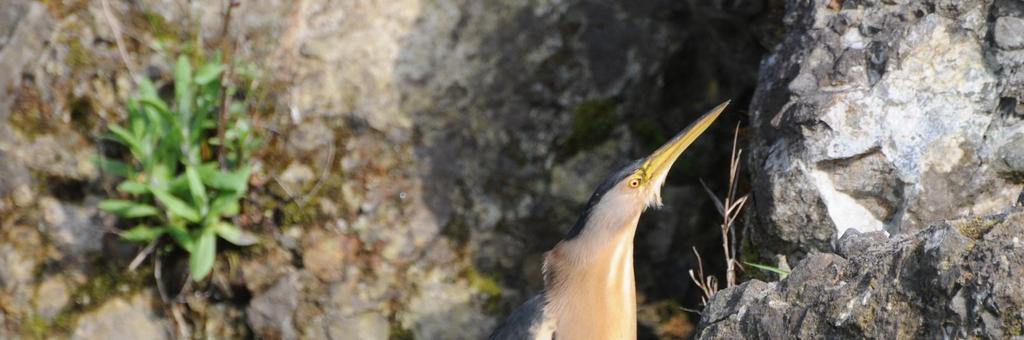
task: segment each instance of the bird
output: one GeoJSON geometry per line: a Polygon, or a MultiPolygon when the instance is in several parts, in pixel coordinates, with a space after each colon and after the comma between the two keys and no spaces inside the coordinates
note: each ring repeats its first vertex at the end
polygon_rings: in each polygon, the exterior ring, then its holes
{"type": "Polygon", "coordinates": [[[726,101],[706,113],[648,156],[631,162],[611,173],[595,190],[575,224],[551,250],[545,253],[542,268],[544,289],[512,312],[505,322],[496,328],[489,336],[489,340],[603,340],[637,339],[635,282],[633,264],[633,243],[639,217],[649,207],[657,208],[662,206],[661,191],[670,168],[688,146],[712,124],[730,102],[726,101]]]}

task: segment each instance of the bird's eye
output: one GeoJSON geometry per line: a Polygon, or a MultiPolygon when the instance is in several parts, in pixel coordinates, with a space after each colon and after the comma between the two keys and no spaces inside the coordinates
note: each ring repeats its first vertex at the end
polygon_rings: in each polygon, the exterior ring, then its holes
{"type": "Polygon", "coordinates": [[[636,178],[632,178],[628,183],[628,186],[631,188],[635,188],[639,187],[640,183],[640,179],[636,178]]]}

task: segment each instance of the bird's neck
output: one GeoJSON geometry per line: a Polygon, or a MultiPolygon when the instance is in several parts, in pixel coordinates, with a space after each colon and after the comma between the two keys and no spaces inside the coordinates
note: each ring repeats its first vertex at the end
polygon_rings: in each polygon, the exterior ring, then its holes
{"type": "Polygon", "coordinates": [[[636,298],[633,262],[633,245],[636,223],[635,218],[630,226],[617,230],[613,233],[599,237],[584,234],[579,237],[559,243],[545,258],[547,307],[557,320],[556,335],[559,339],[636,339],[636,298]]]}

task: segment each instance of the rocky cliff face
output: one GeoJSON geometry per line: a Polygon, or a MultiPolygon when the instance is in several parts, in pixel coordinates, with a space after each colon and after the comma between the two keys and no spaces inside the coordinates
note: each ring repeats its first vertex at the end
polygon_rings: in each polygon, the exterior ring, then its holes
{"type": "Polygon", "coordinates": [[[754,280],[721,292],[710,302],[702,317],[699,339],[869,338],[1007,338],[1024,334],[1024,289],[1019,275],[1024,269],[1024,213],[1017,211],[981,218],[965,218],[938,224],[915,233],[889,238],[880,231],[865,233],[852,231],[838,241],[836,253],[810,253],[783,281],[770,283],[754,280]]]}
{"type": "Polygon", "coordinates": [[[833,241],[847,231],[903,233],[919,230],[935,222],[959,216],[998,212],[1015,201],[1021,189],[1019,141],[1024,134],[1022,97],[1024,61],[1017,39],[1022,12],[1019,1],[905,2],[867,1],[789,2],[785,20],[788,31],[783,42],[762,62],[759,84],[751,108],[751,123],[756,134],[750,159],[753,173],[755,219],[748,233],[749,250],[765,256],[786,255],[794,262],[810,251],[830,251],[833,241]]]}
{"type": "Polygon", "coordinates": [[[842,1],[820,2],[789,1],[786,12],[787,33],[782,43],[762,62],[761,77],[751,108],[751,122],[755,132],[750,160],[753,174],[754,215],[746,232],[745,256],[782,266],[795,266],[790,276],[778,282],[752,281],[721,292],[710,302],[701,319],[700,338],[781,338],[804,337],[849,338],[1003,338],[1022,335],[1021,265],[1024,261],[1024,220],[1018,208],[1012,208],[1021,193],[1024,80],[1024,51],[1020,42],[1024,6],[1018,1],[842,1]]]}
{"type": "MultiPolygon", "coordinates": [[[[99,138],[107,122],[121,120],[122,104],[133,92],[130,70],[167,87],[175,54],[220,45],[222,18],[221,1],[108,1],[13,1],[0,8],[0,175],[0,338],[72,335],[82,338],[160,338],[173,334],[223,338],[251,336],[270,338],[478,338],[540,286],[540,257],[571,224],[593,186],[616,164],[649,151],[708,108],[731,97],[740,107],[755,85],[756,64],[774,36],[773,1],[703,4],[674,1],[482,1],[446,0],[322,1],[244,1],[234,12],[229,31],[237,46],[235,59],[255,66],[260,87],[246,96],[255,104],[252,113],[268,138],[247,201],[245,227],[263,237],[259,247],[225,250],[209,285],[184,289],[174,274],[181,264],[165,263],[161,270],[148,263],[132,274],[124,270],[139,250],[108,233],[117,223],[94,207],[110,187],[110,179],[91,164],[92,155],[111,152],[99,138]],[[132,314],[136,333],[117,333],[109,318],[132,314]],[[170,297],[154,288],[153,270],[161,271],[170,297]],[[120,34],[128,61],[117,49],[120,34]]],[[[643,221],[637,252],[645,336],[683,336],[689,325],[677,302],[688,294],[686,270],[693,266],[691,244],[716,250],[713,207],[691,176],[721,183],[731,129],[724,128],[693,146],[693,158],[684,159],[664,191],[666,208],[643,221]]],[[[720,124],[728,127],[738,119],[735,114],[720,124]]]]}

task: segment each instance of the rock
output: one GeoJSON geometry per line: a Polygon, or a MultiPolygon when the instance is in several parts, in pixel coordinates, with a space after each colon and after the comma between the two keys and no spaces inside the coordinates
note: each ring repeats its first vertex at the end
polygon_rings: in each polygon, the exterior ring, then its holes
{"type": "Polygon", "coordinates": [[[138,293],[129,298],[118,297],[106,302],[97,309],[80,316],[70,339],[155,339],[171,339],[169,323],[158,316],[151,300],[153,294],[147,293],[138,293]]]}
{"type": "Polygon", "coordinates": [[[794,263],[811,251],[832,251],[833,242],[848,230],[863,232],[882,231],[895,234],[915,232],[937,221],[965,215],[994,213],[1010,205],[1022,189],[996,169],[1004,161],[995,151],[1006,139],[1001,137],[1024,126],[1017,117],[995,114],[998,108],[1022,100],[1011,62],[992,69],[986,55],[1003,52],[984,42],[993,25],[998,46],[1016,44],[1005,34],[1017,28],[1017,18],[999,18],[994,25],[985,21],[997,19],[987,13],[1000,11],[1003,5],[982,1],[967,1],[947,6],[930,1],[887,4],[872,2],[832,9],[827,2],[788,2],[786,21],[788,33],[781,44],[762,62],[761,77],[750,109],[753,131],[751,156],[755,218],[745,237],[750,241],[745,249],[769,257],[778,254],[791,256],[794,263]]]}
{"type": "Polygon", "coordinates": [[[36,276],[42,264],[46,263],[49,255],[39,231],[32,226],[16,222],[12,224],[5,224],[0,231],[0,252],[5,255],[0,258],[0,307],[10,313],[16,315],[31,315],[34,311],[33,300],[36,294],[36,276]]]}
{"type": "Polygon", "coordinates": [[[6,313],[0,310],[0,338],[15,338],[18,334],[12,331],[10,326],[8,326],[7,321],[6,313]]]}
{"type": "Polygon", "coordinates": [[[279,177],[281,187],[284,186],[287,194],[293,197],[298,197],[304,195],[309,187],[316,179],[316,175],[310,167],[304,164],[297,162],[292,162],[279,177]]]}
{"type": "Polygon", "coordinates": [[[8,311],[29,314],[32,309],[32,300],[34,292],[33,282],[36,268],[39,263],[35,254],[14,247],[10,243],[0,244],[0,250],[5,254],[0,260],[0,307],[8,311]]]}
{"type": "MultiPolygon", "coordinates": [[[[49,238],[58,248],[65,257],[71,258],[102,250],[102,238],[105,231],[96,218],[100,214],[94,203],[81,205],[64,203],[52,197],[39,198],[39,205],[43,213],[44,229],[49,238]]],[[[92,198],[91,202],[97,201],[92,198]]]]}
{"type": "MultiPolygon", "coordinates": [[[[83,144],[87,143],[82,136],[70,131],[62,131],[60,137],[48,134],[36,136],[32,141],[21,139],[5,140],[7,136],[0,136],[0,150],[8,149],[11,155],[23,163],[29,168],[60,179],[83,180],[90,180],[97,177],[98,171],[93,160],[96,155],[95,150],[82,148],[83,144]]],[[[58,128],[67,128],[67,126],[58,126],[58,128]]]]}
{"type": "MultiPolygon", "coordinates": [[[[54,21],[43,4],[35,2],[22,0],[12,0],[0,9],[0,50],[0,69],[6,70],[0,77],[0,89],[12,89],[20,86],[22,79],[23,69],[39,58],[54,26],[54,21]]],[[[8,119],[10,107],[15,100],[14,96],[6,95],[0,98],[0,121],[8,119]]],[[[0,132],[7,133],[4,129],[0,128],[0,132]]]]}
{"type": "Polygon", "coordinates": [[[298,335],[295,328],[294,313],[299,303],[299,277],[297,273],[292,273],[281,278],[268,290],[252,298],[247,311],[248,321],[251,328],[256,335],[261,338],[286,339],[296,339],[298,335]]]}
{"type": "Polygon", "coordinates": [[[1024,267],[1024,212],[1020,210],[967,223],[954,221],[938,224],[914,233],[898,235],[889,240],[879,240],[876,234],[848,234],[841,242],[845,244],[871,245],[866,249],[843,256],[825,253],[812,253],[796,266],[788,277],[779,282],[767,283],[755,280],[721,291],[711,299],[702,315],[698,338],[862,338],[946,337],[951,338],[1004,338],[1024,332],[1024,292],[1018,274],[1024,267]]]}
{"type": "Polygon", "coordinates": [[[38,287],[36,293],[35,303],[37,315],[48,321],[52,320],[65,306],[69,302],[70,296],[67,285],[60,276],[52,276],[45,279],[38,287]]]}
{"type": "Polygon", "coordinates": [[[836,248],[838,255],[847,258],[862,255],[873,246],[877,244],[882,244],[888,241],[888,235],[884,232],[880,231],[865,233],[861,233],[854,230],[849,230],[843,237],[838,240],[836,248]]]}
{"type": "Polygon", "coordinates": [[[321,122],[305,122],[297,126],[289,135],[288,142],[289,151],[296,152],[310,152],[319,150],[325,151],[329,148],[334,147],[335,132],[321,122]]]}
{"type": "Polygon", "coordinates": [[[329,339],[390,339],[390,323],[385,317],[377,313],[364,313],[349,317],[343,318],[336,323],[328,326],[329,339]]]}
{"type": "MultiPolygon", "coordinates": [[[[644,217],[655,221],[649,228],[645,244],[641,251],[647,252],[650,259],[658,262],[669,260],[675,234],[680,233],[687,235],[691,235],[700,231],[687,228],[695,223],[685,220],[696,218],[695,216],[686,217],[679,214],[662,210],[648,211],[644,217]]],[[[685,201],[704,193],[689,187],[669,187],[663,189],[661,194],[663,202],[676,202],[685,201]]],[[[670,259],[676,261],[679,259],[670,259]]]]}
{"type": "Polygon", "coordinates": [[[438,268],[422,274],[419,290],[410,300],[406,311],[400,314],[401,324],[407,329],[411,331],[415,338],[422,339],[484,338],[497,325],[495,320],[480,313],[478,303],[475,299],[475,287],[469,287],[467,282],[460,282],[454,285],[447,282],[453,275],[451,269],[438,268]],[[454,324],[460,327],[450,327],[454,324]]]}
{"type": "Polygon", "coordinates": [[[999,161],[996,165],[996,169],[1002,174],[1012,181],[1018,182],[1024,182],[1024,148],[1020,147],[1024,144],[1024,130],[1014,134],[1007,138],[1005,142],[1000,145],[996,151],[996,156],[999,161]]]}
{"type": "Polygon", "coordinates": [[[353,257],[358,249],[358,242],[353,238],[334,233],[318,231],[309,233],[303,248],[303,267],[319,279],[325,282],[331,282],[341,280],[345,272],[347,258],[353,257]]]}
{"type": "Polygon", "coordinates": [[[994,37],[995,41],[998,46],[1004,49],[1011,50],[1024,48],[1024,18],[1014,17],[1001,17],[995,20],[994,37]]]}
{"type": "Polygon", "coordinates": [[[193,334],[193,338],[222,339],[235,339],[250,338],[253,336],[247,324],[246,319],[245,311],[238,308],[231,303],[208,303],[202,311],[203,317],[203,325],[195,327],[197,332],[201,326],[202,329],[200,334],[193,334]]]}
{"type": "Polygon", "coordinates": [[[319,303],[324,308],[322,317],[299,321],[304,334],[319,332],[323,333],[322,337],[334,339],[390,339],[391,323],[385,316],[390,314],[389,300],[391,292],[389,286],[396,284],[385,279],[371,281],[361,277],[357,271],[350,270],[344,282],[332,283],[326,293],[317,299],[319,303]]]}
{"type": "Polygon", "coordinates": [[[34,199],[34,193],[30,187],[31,183],[31,179],[27,170],[21,163],[8,156],[2,151],[0,151],[0,182],[0,198],[10,195],[13,199],[13,203],[17,206],[24,206],[30,204],[34,199]]]}
{"type": "Polygon", "coordinates": [[[0,288],[9,289],[19,286],[28,284],[33,278],[35,267],[37,263],[36,259],[30,256],[26,256],[10,244],[0,244],[0,250],[5,255],[0,260],[0,288]]]}
{"type": "Polygon", "coordinates": [[[256,293],[260,293],[266,290],[283,276],[296,270],[291,266],[292,260],[292,254],[286,250],[278,246],[270,246],[262,256],[247,259],[242,264],[242,275],[244,276],[247,289],[251,292],[256,293]]]}

